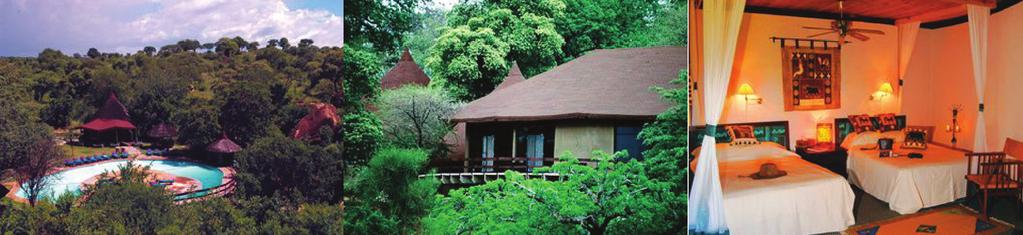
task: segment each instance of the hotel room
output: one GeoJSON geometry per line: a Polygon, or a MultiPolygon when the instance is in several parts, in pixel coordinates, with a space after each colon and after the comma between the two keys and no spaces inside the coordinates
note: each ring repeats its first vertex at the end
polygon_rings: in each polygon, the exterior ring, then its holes
{"type": "Polygon", "coordinates": [[[1023,223],[1023,163],[1015,159],[1023,156],[1023,105],[1016,99],[1023,86],[1023,6],[1019,0],[690,0],[690,87],[691,91],[689,233],[772,234],[906,234],[910,233],[999,234],[1016,232],[1023,223]]]}

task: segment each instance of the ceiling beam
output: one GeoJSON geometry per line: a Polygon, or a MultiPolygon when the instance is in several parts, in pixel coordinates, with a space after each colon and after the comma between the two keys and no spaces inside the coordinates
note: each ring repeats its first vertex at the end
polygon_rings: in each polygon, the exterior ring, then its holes
{"type": "Polygon", "coordinates": [[[938,10],[932,11],[915,16],[895,20],[896,25],[902,24],[908,22],[918,21],[923,22],[928,22],[942,20],[957,17],[966,14],[966,7],[962,6],[956,6],[938,10]]]}
{"type": "Polygon", "coordinates": [[[977,5],[984,6],[991,8],[995,8],[997,5],[997,1],[995,0],[941,0],[939,1],[947,2],[963,4],[977,5]]]}

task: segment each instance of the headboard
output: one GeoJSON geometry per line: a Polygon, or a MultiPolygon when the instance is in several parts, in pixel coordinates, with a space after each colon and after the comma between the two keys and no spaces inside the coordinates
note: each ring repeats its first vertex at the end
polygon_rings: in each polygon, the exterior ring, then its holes
{"type": "MultiPolygon", "coordinates": [[[[717,130],[715,136],[717,143],[731,142],[731,139],[726,129],[726,126],[739,125],[749,125],[754,127],[754,134],[759,141],[765,141],[774,142],[780,144],[788,149],[789,147],[789,121],[774,121],[772,122],[735,123],[731,124],[721,124],[717,126],[717,130]]],[[[690,126],[689,138],[690,150],[697,148],[702,144],[704,133],[706,126],[690,126]]]]}
{"type": "MultiPolygon", "coordinates": [[[[835,118],[835,143],[840,144],[842,143],[846,136],[853,132],[854,129],[851,124],[848,118],[835,118]]],[[[897,129],[901,130],[906,127],[906,115],[896,115],[897,129]]],[[[871,116],[871,120],[874,126],[879,126],[879,118],[876,116],[871,116]]]]}

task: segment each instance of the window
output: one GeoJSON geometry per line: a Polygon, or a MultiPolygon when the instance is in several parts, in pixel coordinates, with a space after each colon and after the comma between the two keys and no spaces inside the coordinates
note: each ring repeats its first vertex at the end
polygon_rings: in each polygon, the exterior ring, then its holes
{"type": "Polygon", "coordinates": [[[544,134],[533,134],[526,136],[526,147],[527,167],[528,165],[527,171],[531,172],[533,168],[538,167],[542,167],[544,162],[544,134]]]}
{"type": "Polygon", "coordinates": [[[493,172],[494,159],[495,155],[494,150],[495,135],[485,135],[482,139],[482,160],[483,158],[482,165],[484,166],[483,171],[486,172],[493,172]]]}
{"type": "Polygon", "coordinates": [[[618,126],[615,130],[615,143],[614,150],[616,151],[626,150],[631,159],[643,160],[642,152],[645,148],[638,136],[639,132],[642,130],[642,126],[618,126]]]}

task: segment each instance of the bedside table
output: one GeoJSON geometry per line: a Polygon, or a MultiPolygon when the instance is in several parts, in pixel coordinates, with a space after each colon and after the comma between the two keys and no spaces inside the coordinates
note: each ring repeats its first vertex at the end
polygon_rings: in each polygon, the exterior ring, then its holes
{"type": "Polygon", "coordinates": [[[797,147],[795,152],[803,159],[811,163],[818,165],[844,177],[847,177],[846,166],[847,153],[843,150],[832,147],[825,150],[814,148],[810,148],[813,146],[807,146],[803,147],[797,147]]]}

